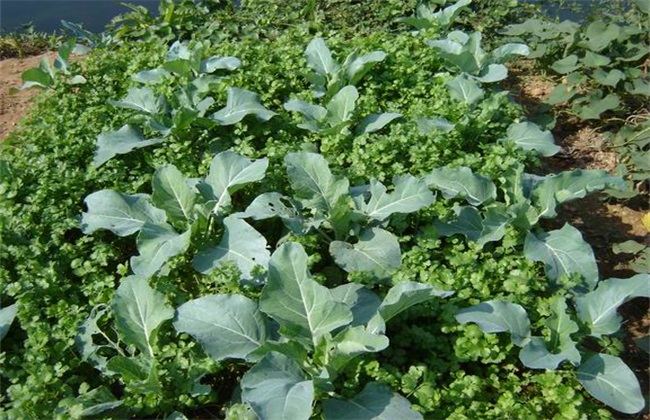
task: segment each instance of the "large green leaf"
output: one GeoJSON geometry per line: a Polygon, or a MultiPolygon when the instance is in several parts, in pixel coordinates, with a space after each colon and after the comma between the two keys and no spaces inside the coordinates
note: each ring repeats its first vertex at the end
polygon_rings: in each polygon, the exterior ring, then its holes
{"type": "Polygon", "coordinates": [[[377,63],[383,61],[386,57],[386,53],[379,51],[375,51],[359,56],[352,54],[348,56],[344,65],[349,84],[354,85],[361,80],[366,73],[377,63]]]}
{"type": "Polygon", "coordinates": [[[485,93],[478,83],[468,78],[464,75],[457,76],[446,84],[451,97],[456,100],[464,102],[471,106],[475,104],[483,98],[485,93]]]}
{"type": "Polygon", "coordinates": [[[75,346],[82,360],[88,363],[104,374],[111,375],[107,367],[108,357],[99,352],[102,348],[109,348],[115,350],[113,346],[109,344],[103,345],[98,345],[94,343],[93,338],[96,334],[102,334],[101,330],[98,324],[99,319],[109,311],[108,305],[101,304],[92,308],[89,315],[80,327],[78,333],[75,337],[75,346]]]}
{"type": "Polygon", "coordinates": [[[328,367],[339,371],[355,357],[361,354],[381,351],[387,348],[389,344],[389,339],[385,335],[370,332],[365,326],[357,326],[355,327],[346,328],[334,337],[329,344],[332,346],[330,351],[328,367]]]}
{"type": "Polygon", "coordinates": [[[322,38],[314,38],[308,45],[305,51],[308,66],[317,73],[323,76],[331,76],[338,72],[340,68],[336,62],[333,59],[330,51],[322,38]]]}
{"type": "Polygon", "coordinates": [[[171,221],[191,223],[193,219],[194,207],[197,198],[196,193],[188,184],[188,179],[172,164],[159,167],[153,175],[152,186],[152,202],[159,208],[165,210],[171,221]]]}
{"type": "Polygon", "coordinates": [[[381,113],[379,114],[371,114],[365,117],[358,125],[355,130],[357,134],[365,134],[375,132],[382,129],[393,121],[402,116],[402,114],[396,113],[381,113]]]}
{"type": "Polygon", "coordinates": [[[118,288],[112,301],[111,306],[115,319],[115,324],[121,338],[126,344],[133,345],[149,357],[154,357],[153,346],[156,330],[165,320],[172,319],[174,315],[173,309],[166,303],[164,295],[151,288],[146,279],[134,275],[123,280],[118,288]]]}
{"type": "Polygon", "coordinates": [[[345,178],[337,177],[332,174],[326,161],[323,156],[318,154],[305,152],[291,153],[285,157],[285,162],[289,179],[292,187],[298,197],[306,207],[317,209],[327,213],[331,211],[341,199],[349,194],[349,181],[345,178]]]}
{"type": "Polygon", "coordinates": [[[279,353],[269,353],[243,376],[240,384],[242,400],[250,405],[260,419],[287,420],[307,420],[311,417],[314,394],[314,386],[313,381],[307,379],[297,362],[279,353]]]}
{"type": "Polygon", "coordinates": [[[371,180],[370,185],[370,198],[368,202],[363,204],[360,210],[366,214],[370,218],[375,220],[382,221],[389,217],[394,213],[412,213],[430,205],[435,201],[435,197],[424,181],[409,175],[395,176],[393,179],[394,186],[393,191],[387,193],[387,188],[380,182],[375,180],[371,180]]]}
{"type": "Polygon", "coordinates": [[[14,304],[1,308],[0,309],[0,341],[6,336],[12,323],[15,318],[17,313],[18,306],[15,302],[14,304]]]}
{"type": "Polygon", "coordinates": [[[156,116],[167,112],[167,103],[163,95],[156,95],[150,88],[132,88],[128,90],[126,97],[119,101],[109,100],[109,103],[114,106],[133,110],[152,116],[156,116]]]}
{"type": "Polygon", "coordinates": [[[132,269],[135,274],[144,278],[152,277],[157,271],[161,269],[168,260],[173,257],[184,253],[190,245],[191,229],[179,234],[167,223],[159,224],[145,223],[141,229],[137,238],[138,256],[131,257],[130,261],[132,269]]]}
{"type": "Polygon", "coordinates": [[[307,263],[307,255],[301,245],[289,242],[281,245],[272,255],[269,265],[268,281],[262,292],[260,299],[260,309],[278,322],[286,335],[295,338],[301,338],[303,342],[316,344],[321,336],[337,328],[351,323],[353,318],[350,309],[344,304],[334,299],[330,290],[313,280],[308,270],[307,263]]]}
{"type": "Polygon", "coordinates": [[[249,354],[265,343],[267,336],[267,328],[265,316],[259,311],[257,303],[241,295],[210,295],[189,301],[178,308],[174,324],[175,329],[180,332],[188,333],[198,341],[208,355],[217,361],[230,358],[247,359],[249,354]]]}
{"type": "Polygon", "coordinates": [[[116,131],[100,134],[97,138],[96,144],[97,148],[93,161],[93,166],[98,167],[118,154],[126,154],[133,150],[163,142],[165,138],[160,138],[146,139],[139,129],[127,124],[116,131]]]}
{"type": "Polygon", "coordinates": [[[355,104],[359,96],[357,89],[352,84],[344,87],[334,95],[326,107],[327,111],[326,118],[327,123],[332,127],[336,127],[344,123],[349,122],[356,105],[355,104]]]}
{"type": "Polygon", "coordinates": [[[509,221],[509,217],[497,209],[489,208],[485,214],[485,218],[482,217],[480,213],[475,207],[467,206],[454,207],[456,218],[450,222],[444,223],[436,221],[435,225],[440,236],[451,236],[457,234],[461,234],[480,245],[484,245],[488,242],[500,240],[505,234],[507,225],[509,221]]]}
{"type": "Polygon", "coordinates": [[[367,324],[370,319],[377,314],[381,301],[377,294],[361,284],[355,283],[347,283],[330,290],[335,300],[344,303],[352,311],[353,319],[350,325],[353,327],[367,324]]]}
{"type": "Polygon", "coordinates": [[[533,261],[539,261],[544,263],[546,276],[553,281],[558,281],[561,276],[575,274],[581,274],[589,289],[593,289],[598,281],[598,269],[592,248],[582,237],[581,233],[569,224],[565,224],[562,229],[536,235],[535,233],[529,232],[525,239],[524,254],[527,258],[533,261]]]}
{"type": "Polygon", "coordinates": [[[575,304],[579,318],[590,328],[590,335],[597,337],[617,332],[620,328],[622,318],[617,312],[617,308],[627,301],[636,297],[650,297],[650,274],[639,274],[627,279],[610,279],[600,282],[595,290],[575,298],[575,304]]]}
{"type": "Polygon", "coordinates": [[[237,216],[244,218],[251,218],[254,220],[262,220],[279,216],[287,228],[291,230],[294,234],[303,235],[303,225],[304,221],[300,211],[301,206],[298,202],[277,192],[271,192],[269,193],[264,193],[256,197],[243,213],[238,213],[237,216]]]}
{"type": "Polygon", "coordinates": [[[576,346],[576,342],[571,338],[571,334],[578,332],[578,326],[567,313],[567,307],[565,298],[556,298],[553,302],[551,308],[553,314],[545,323],[551,332],[551,338],[548,344],[551,350],[547,349],[547,344],[542,337],[532,337],[529,343],[524,346],[520,352],[519,357],[523,364],[529,368],[555,370],[561,362],[567,360],[575,366],[579,365],[581,360],[581,356],[576,346]]]}
{"type": "Polygon", "coordinates": [[[431,285],[415,282],[402,282],[394,286],[388,291],[379,308],[379,313],[386,322],[390,320],[405,310],[413,306],[429,300],[435,297],[447,297],[453,295],[455,292],[443,291],[438,289],[431,285]]]}
{"type": "Polygon", "coordinates": [[[639,383],[633,372],[620,358],[605,354],[595,354],[578,368],[578,380],[591,395],[619,412],[630,414],[637,413],[645,407],[646,403],[641,391],[639,383]]]}
{"type": "Polygon", "coordinates": [[[371,382],[366,385],[363,391],[350,400],[330,399],[324,401],[323,406],[326,420],[418,420],[423,418],[421,414],[411,409],[411,404],[407,399],[394,392],[387,385],[375,382],[371,382]]]}
{"type": "Polygon", "coordinates": [[[575,109],[578,113],[578,117],[583,120],[594,119],[600,119],[603,112],[616,109],[620,104],[620,99],[618,95],[614,93],[611,93],[602,98],[595,96],[590,97],[588,102],[584,105],[576,106],[575,109]]]}
{"type": "Polygon", "coordinates": [[[425,181],[430,188],[434,188],[440,190],[445,198],[450,199],[458,196],[463,197],[472,205],[476,206],[488,201],[496,198],[496,187],[492,181],[488,178],[480,175],[473,174],[471,169],[466,167],[450,168],[448,167],[436,168],[430,175],[425,177],[425,181]]]}
{"type": "Polygon", "coordinates": [[[231,71],[236,69],[241,66],[241,62],[238,58],[234,57],[227,57],[213,56],[208,58],[201,61],[199,67],[199,73],[212,73],[217,70],[227,70],[231,71]]]}
{"type": "Polygon", "coordinates": [[[549,131],[541,130],[537,125],[530,122],[522,122],[510,126],[507,131],[506,141],[511,141],[524,150],[534,150],[546,157],[555,155],[561,148],[555,144],[553,136],[549,131]]]}
{"type": "Polygon", "coordinates": [[[265,158],[256,160],[249,159],[229,150],[218,154],[214,157],[211,163],[209,173],[203,182],[198,184],[199,189],[206,199],[210,201],[210,206],[213,213],[220,214],[226,212],[231,200],[230,195],[239,189],[242,185],[263,179],[268,165],[268,159],[265,158]]]}
{"type": "Polygon", "coordinates": [[[221,242],[217,245],[203,250],[197,253],[193,261],[193,266],[197,271],[208,274],[226,262],[234,262],[240,270],[242,279],[253,279],[253,269],[258,266],[267,267],[270,259],[270,253],[267,248],[266,239],[256,230],[242,219],[233,215],[223,219],[224,231],[221,242]]]}
{"type": "Polygon", "coordinates": [[[578,45],[585,46],[596,53],[603,50],[607,47],[619,36],[621,28],[615,24],[608,24],[602,21],[595,21],[588,25],[584,34],[584,40],[578,45]]]}
{"type": "Polygon", "coordinates": [[[430,19],[445,27],[451,25],[459,14],[471,4],[473,0],[460,0],[455,3],[449,6],[442,8],[438,11],[431,14],[430,19]]]}
{"type": "Polygon", "coordinates": [[[563,74],[567,74],[572,72],[582,67],[578,62],[578,57],[573,54],[561,59],[555,61],[551,66],[552,69],[558,73],[563,74]]]}
{"type": "Polygon", "coordinates": [[[314,132],[322,130],[320,123],[321,121],[325,120],[328,111],[322,106],[312,104],[305,101],[293,99],[288,101],[284,105],[284,109],[293,112],[298,112],[303,115],[304,122],[298,125],[298,127],[314,132]]]}
{"type": "Polygon", "coordinates": [[[503,302],[494,300],[481,303],[471,307],[460,310],[455,316],[456,320],[461,324],[468,323],[475,323],[485,332],[491,333],[506,332],[510,332],[512,342],[516,345],[522,347],[526,345],[530,339],[530,322],[527,314],[524,308],[517,304],[503,302]]]}
{"type": "Polygon", "coordinates": [[[613,69],[609,71],[607,71],[600,69],[594,70],[593,76],[594,80],[600,84],[606,86],[615,87],[620,81],[625,79],[625,74],[621,71],[617,69],[613,69]]]}
{"type": "Polygon", "coordinates": [[[275,115],[275,113],[267,109],[262,105],[258,94],[241,88],[229,87],[228,92],[227,103],[225,107],[211,115],[212,119],[217,121],[221,125],[232,125],[238,123],[245,117],[249,115],[255,115],[260,121],[267,121],[275,115]]]}
{"type": "Polygon", "coordinates": [[[379,279],[387,278],[398,269],[401,264],[401,254],[399,244],[396,237],[391,233],[379,228],[369,228],[361,232],[358,242],[354,244],[341,241],[334,241],[330,243],[329,249],[336,263],[347,272],[355,272],[359,271],[371,273],[374,276],[379,279]]]}
{"type": "Polygon", "coordinates": [[[610,175],[608,172],[601,170],[575,170],[573,171],[565,171],[558,174],[549,175],[536,184],[531,195],[531,200],[539,210],[541,217],[552,217],[556,216],[556,205],[583,197],[590,193],[608,188],[613,189],[624,189],[624,182],[622,178],[610,175]]]}
{"type": "Polygon", "coordinates": [[[99,229],[107,229],[119,236],[127,236],[140,230],[145,223],[161,224],[166,222],[167,217],[165,212],[153,206],[150,202],[150,197],[144,194],[128,195],[113,190],[100,190],[89,195],[84,200],[89,211],[82,214],[81,228],[84,233],[89,234],[99,229]]]}

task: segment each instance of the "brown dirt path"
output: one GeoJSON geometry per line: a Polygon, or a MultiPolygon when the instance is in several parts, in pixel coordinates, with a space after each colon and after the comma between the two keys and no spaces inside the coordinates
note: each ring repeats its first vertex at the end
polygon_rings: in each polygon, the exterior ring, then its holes
{"type": "Polygon", "coordinates": [[[4,140],[8,135],[17,125],[20,120],[29,107],[29,101],[40,91],[37,89],[31,89],[19,92],[15,94],[10,93],[10,88],[19,88],[22,84],[21,73],[30,68],[37,67],[42,57],[46,55],[52,60],[56,54],[51,52],[44,54],[22,58],[15,58],[0,60],[0,141],[4,140]]]}

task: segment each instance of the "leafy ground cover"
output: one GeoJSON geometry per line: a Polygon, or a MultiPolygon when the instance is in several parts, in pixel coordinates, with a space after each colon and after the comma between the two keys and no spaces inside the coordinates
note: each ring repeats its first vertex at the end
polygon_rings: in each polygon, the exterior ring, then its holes
{"type": "MultiPolygon", "coordinates": [[[[636,254],[636,273],[623,275],[600,268],[592,247],[572,224],[568,207],[599,191],[643,201],[643,178],[633,178],[630,164],[617,172],[552,166],[568,147],[553,140],[552,119],[541,120],[531,106],[505,90],[510,60],[531,54],[526,38],[508,43],[485,31],[515,22],[507,9],[461,1],[453,4],[402,2],[304,2],[288,6],[273,2],[249,2],[240,11],[221,1],[162,3],[158,19],[137,7],[100,37],[76,28],[76,41],[92,48],[81,62],[68,61],[74,42],[63,44],[57,60],[25,73],[24,83],[46,88],[20,129],[2,143],[0,166],[2,197],[0,208],[2,303],[2,414],[9,418],[73,417],[266,418],[441,418],[514,417],[607,418],[644,412],[647,363],[625,333],[617,308],[628,301],[627,318],[637,325],[647,313],[648,275],[642,259],[645,246],[623,245],[617,251],[636,254]]],[[[631,162],[648,144],[641,142],[622,163],[631,162]]]]}

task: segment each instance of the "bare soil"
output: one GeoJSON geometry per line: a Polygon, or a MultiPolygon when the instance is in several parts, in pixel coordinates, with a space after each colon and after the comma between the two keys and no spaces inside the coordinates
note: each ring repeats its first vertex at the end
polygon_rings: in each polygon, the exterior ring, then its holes
{"type": "Polygon", "coordinates": [[[9,92],[13,88],[19,88],[22,84],[21,74],[27,69],[37,67],[42,57],[47,55],[50,60],[54,59],[55,53],[48,53],[22,58],[13,58],[0,60],[0,141],[4,140],[8,135],[18,124],[20,120],[29,107],[29,101],[40,91],[36,89],[30,89],[13,94],[9,92]]]}

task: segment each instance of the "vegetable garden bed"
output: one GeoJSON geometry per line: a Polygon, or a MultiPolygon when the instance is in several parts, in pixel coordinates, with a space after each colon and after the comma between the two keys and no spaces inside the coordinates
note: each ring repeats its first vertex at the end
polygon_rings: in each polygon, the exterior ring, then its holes
{"type": "Polygon", "coordinates": [[[44,88],[31,113],[0,147],[1,408],[2,417],[349,419],[394,418],[606,418],[647,414],[647,356],[634,346],[647,349],[648,247],[644,242],[647,225],[648,134],[647,105],[647,8],[642,1],[618,20],[592,22],[587,28],[541,26],[549,33],[529,35],[525,17],[540,17],[531,5],[521,12],[489,2],[329,1],[287,5],[273,1],[252,1],[236,10],[221,1],[162,2],[160,18],[135,7],[99,37],[68,24],[75,36],[62,46],[54,65],[45,62],[22,75],[27,87],[44,88]],[[602,205],[594,194],[613,205],[641,203],[630,219],[637,237],[620,244],[597,240],[574,227],[584,204],[602,205]],[[553,166],[567,154],[569,144],[556,142],[552,133],[577,124],[590,124],[617,153],[615,168],[553,166]],[[543,72],[556,87],[550,97],[525,98],[513,88],[508,67],[533,54],[525,68],[543,72]],[[610,251],[631,256],[619,267],[599,266],[597,258],[610,251]],[[616,309],[625,303],[626,322],[635,326],[632,342],[616,309]],[[72,63],[67,58],[81,44],[88,50],[86,59],[72,63]]]}

